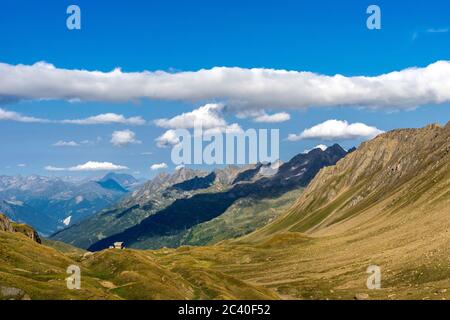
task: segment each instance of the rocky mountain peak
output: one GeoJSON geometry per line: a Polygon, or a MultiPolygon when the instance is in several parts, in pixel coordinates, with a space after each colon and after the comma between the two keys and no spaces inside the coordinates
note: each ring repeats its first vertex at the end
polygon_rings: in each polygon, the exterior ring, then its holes
{"type": "Polygon", "coordinates": [[[411,191],[430,188],[444,180],[450,169],[450,129],[448,125],[443,128],[438,125],[431,125],[418,129],[399,129],[384,133],[367,142],[362,143],[358,148],[336,163],[336,165],[323,168],[314,178],[297,201],[288,218],[277,222],[278,227],[273,226],[273,231],[282,225],[288,230],[293,230],[303,232],[314,232],[325,228],[351,215],[355,208],[368,206],[395,193],[390,206],[410,198],[411,191]],[[408,184],[414,184],[414,189],[406,189],[408,184]],[[401,194],[402,187],[407,191],[401,194]]]}

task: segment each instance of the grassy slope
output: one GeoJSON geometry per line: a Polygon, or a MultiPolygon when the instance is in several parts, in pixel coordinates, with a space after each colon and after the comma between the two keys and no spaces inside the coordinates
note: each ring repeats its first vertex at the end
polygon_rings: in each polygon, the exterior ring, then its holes
{"type": "Polygon", "coordinates": [[[302,189],[291,191],[275,199],[245,199],[239,200],[234,204],[222,215],[212,220],[192,228],[184,240],[187,243],[193,245],[207,245],[216,243],[223,240],[237,238],[245,235],[266,225],[288,209],[295,201],[301,193],[302,189]]]}
{"type": "Polygon", "coordinates": [[[203,264],[195,268],[189,267],[191,263],[195,265],[195,260],[183,254],[178,255],[183,262],[174,266],[169,265],[163,266],[159,261],[158,252],[130,250],[107,250],[83,257],[72,252],[65,254],[45,245],[40,245],[21,234],[5,232],[0,232],[0,287],[12,287],[21,289],[33,299],[234,299],[238,298],[249,299],[274,299],[279,297],[266,288],[247,283],[232,276],[224,274],[203,264]],[[71,265],[77,265],[82,269],[81,290],[68,290],[66,286],[66,268],[71,265]],[[189,260],[188,267],[184,262],[189,260]]]}
{"type": "MultiPolygon", "coordinates": [[[[450,242],[450,124],[444,129],[432,126],[417,130],[404,130],[391,132],[363,145],[335,166],[322,170],[291,209],[284,215],[266,227],[250,235],[234,241],[228,241],[216,246],[190,249],[190,256],[200,263],[208,263],[210,267],[252,283],[270,288],[286,299],[311,298],[353,298],[357,292],[368,292],[372,298],[391,299],[407,298],[416,299],[435,299],[450,298],[450,259],[448,255],[450,242]],[[367,267],[373,264],[380,266],[382,271],[382,290],[369,291],[366,287],[367,267]]],[[[179,255],[175,251],[163,259],[169,266],[179,255]]]]}
{"type": "Polygon", "coordinates": [[[79,258],[80,257],[84,254],[89,252],[85,250],[59,241],[51,240],[47,238],[44,238],[40,240],[42,240],[42,244],[46,246],[50,247],[62,253],[71,257],[79,258]]]}
{"type": "Polygon", "coordinates": [[[0,233],[0,282],[22,288],[33,298],[185,298],[190,299],[223,298],[345,299],[352,299],[356,293],[367,292],[371,298],[388,299],[450,299],[450,280],[450,129],[449,125],[444,129],[429,127],[419,130],[406,130],[391,132],[363,145],[335,166],[322,170],[287,213],[259,231],[237,240],[225,241],[213,246],[144,251],[128,250],[121,251],[105,250],[77,263],[82,266],[86,284],[82,292],[71,292],[64,288],[64,268],[75,261],[52,249],[37,245],[20,235],[0,233]],[[366,289],[367,267],[373,264],[380,266],[382,271],[382,290],[370,290],[366,289]]]}
{"type": "MultiPolygon", "coordinates": [[[[168,244],[172,247],[176,247],[184,245],[190,245],[201,246],[214,244],[224,240],[236,238],[246,235],[269,223],[280,215],[292,205],[301,193],[303,189],[291,191],[286,193],[277,198],[271,199],[257,199],[249,198],[239,199],[233,204],[221,215],[209,221],[197,225],[189,229],[184,232],[169,236],[159,237],[164,241],[162,246],[168,244]]],[[[139,248],[147,248],[156,241],[150,237],[150,243],[142,241],[134,247],[139,248]]]]}

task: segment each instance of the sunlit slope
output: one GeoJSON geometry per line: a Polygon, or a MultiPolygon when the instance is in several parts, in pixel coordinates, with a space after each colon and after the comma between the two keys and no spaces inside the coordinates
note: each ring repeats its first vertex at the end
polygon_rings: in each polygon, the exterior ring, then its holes
{"type": "MultiPolygon", "coordinates": [[[[66,284],[65,278],[70,275],[66,274],[67,267],[73,264],[78,264],[74,260],[66,256],[52,248],[36,243],[25,236],[17,233],[0,232],[0,286],[8,288],[16,288],[21,290],[32,299],[48,298],[53,299],[103,299],[114,298],[98,285],[96,281],[87,276],[83,280],[83,286],[82,290],[68,290],[66,284]]],[[[9,297],[4,297],[0,296],[0,299],[9,297]]],[[[82,268],[84,274],[85,269],[82,268]]]]}
{"type": "MultiPolygon", "coordinates": [[[[305,190],[296,203],[286,214],[264,228],[250,235],[226,244],[232,248],[220,248],[227,252],[214,261],[215,266],[246,281],[271,288],[284,298],[338,298],[353,298],[358,292],[368,292],[371,298],[392,299],[404,298],[419,299],[436,299],[449,298],[450,274],[450,124],[442,128],[434,125],[419,129],[396,130],[382,135],[366,143],[332,167],[324,168],[305,190]],[[381,290],[370,290],[366,289],[367,267],[373,264],[380,266],[383,280],[381,290]]],[[[191,253],[210,259],[203,249],[197,248],[191,253]]]]}
{"type": "Polygon", "coordinates": [[[333,166],[322,169],[291,209],[278,220],[248,237],[247,240],[256,240],[285,231],[301,232],[313,236],[336,235],[346,231],[357,232],[370,228],[395,228],[406,223],[411,223],[417,228],[425,227],[416,219],[430,219],[431,215],[437,214],[436,219],[443,223],[447,222],[450,194],[450,140],[450,124],[443,128],[433,124],[421,129],[410,129],[396,130],[383,134],[368,142],[364,143],[355,151],[333,166]]]}
{"type": "Polygon", "coordinates": [[[202,263],[198,266],[193,257],[181,253],[176,264],[163,266],[160,261],[161,252],[130,250],[106,250],[93,254],[76,254],[76,250],[70,250],[66,255],[46,245],[39,244],[21,234],[0,231],[0,299],[62,299],[275,299],[279,297],[269,289],[240,280],[230,275],[209,268],[208,264],[202,263]],[[69,290],[66,285],[67,269],[69,265],[78,265],[81,269],[81,290],[69,290]],[[3,295],[3,292],[21,292],[16,296],[3,295]]]}

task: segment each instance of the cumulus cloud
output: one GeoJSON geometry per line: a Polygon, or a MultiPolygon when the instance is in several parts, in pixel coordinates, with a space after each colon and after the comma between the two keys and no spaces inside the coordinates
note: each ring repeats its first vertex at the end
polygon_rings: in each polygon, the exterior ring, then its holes
{"type": "Polygon", "coordinates": [[[74,141],[68,141],[60,140],[53,144],[53,146],[58,147],[76,147],[80,146],[80,144],[74,141]]]}
{"type": "Polygon", "coordinates": [[[86,125],[107,124],[116,124],[137,125],[143,125],[147,122],[140,116],[127,118],[124,116],[119,114],[111,113],[105,113],[107,114],[102,114],[82,119],[66,120],[62,120],[61,123],[70,124],[86,125]]]}
{"type": "Polygon", "coordinates": [[[210,135],[223,134],[237,134],[242,133],[244,132],[240,125],[236,123],[232,123],[234,124],[227,125],[224,127],[217,127],[208,129],[203,132],[204,135],[206,136],[210,135]]]}
{"type": "Polygon", "coordinates": [[[362,138],[366,138],[370,139],[383,132],[375,127],[369,126],[363,123],[356,123],[350,124],[346,121],[334,120],[328,120],[305,130],[299,134],[289,134],[288,139],[290,141],[295,141],[309,139],[332,140],[348,140],[362,138]]]}
{"type": "Polygon", "coordinates": [[[50,122],[47,120],[33,117],[25,116],[19,113],[10,111],[0,108],[0,121],[13,121],[27,123],[43,123],[50,122]]]}
{"type": "Polygon", "coordinates": [[[225,101],[234,107],[273,108],[300,108],[330,106],[343,106],[407,108],[425,104],[438,104],[450,101],[450,61],[438,61],[426,67],[405,69],[375,76],[361,76],[325,75],[309,72],[254,68],[255,69],[219,67],[195,71],[170,73],[161,71],[151,72],[147,71],[126,73],[118,69],[109,72],[61,69],[47,63],[41,62],[31,65],[13,65],[4,63],[0,63],[0,101],[56,99],[62,100],[101,101],[114,102],[146,99],[195,101],[214,100],[225,101]]]}
{"type": "Polygon", "coordinates": [[[158,119],[154,121],[157,126],[169,129],[191,129],[196,125],[206,129],[226,126],[226,122],[223,118],[221,113],[224,107],[222,104],[207,104],[190,112],[184,113],[176,116],[170,119],[158,119]]]}
{"type": "Polygon", "coordinates": [[[118,131],[114,131],[111,138],[110,142],[114,145],[119,147],[126,146],[130,144],[139,144],[142,142],[136,139],[136,134],[132,131],[127,129],[127,130],[118,131]]]}
{"type": "Polygon", "coordinates": [[[126,170],[129,168],[121,165],[117,165],[110,162],[104,162],[88,161],[86,163],[71,167],[66,168],[51,166],[47,166],[46,165],[45,170],[50,171],[72,171],[76,172],[89,171],[113,171],[126,170]]]}
{"type": "MultiPolygon", "coordinates": [[[[176,130],[171,129],[166,131],[160,136],[155,139],[157,147],[162,148],[166,148],[171,147],[177,145],[181,142],[180,137],[176,130]]],[[[223,127],[216,127],[201,131],[204,136],[210,136],[222,134],[236,134],[243,133],[243,130],[238,123],[232,123],[234,124],[227,125],[223,127]]],[[[195,134],[191,134],[191,137],[195,137],[195,134]]]]}
{"type": "Polygon", "coordinates": [[[163,162],[163,163],[154,164],[149,168],[154,171],[158,170],[165,169],[168,167],[166,163],[163,162]]]}
{"type": "Polygon", "coordinates": [[[161,148],[170,147],[179,144],[180,140],[176,130],[181,129],[192,129],[194,128],[201,129],[204,135],[226,134],[242,132],[242,128],[236,123],[230,124],[224,119],[223,114],[224,105],[220,104],[207,104],[189,112],[181,114],[169,119],[158,119],[154,121],[157,126],[169,129],[162,134],[162,135],[155,139],[157,146],[161,148]]]}
{"type": "Polygon", "coordinates": [[[176,145],[180,143],[180,139],[178,135],[177,134],[176,130],[171,129],[166,131],[162,134],[162,135],[155,139],[158,148],[165,148],[170,147],[176,145]]]}
{"type": "Polygon", "coordinates": [[[257,116],[253,119],[255,122],[264,123],[279,123],[284,122],[290,120],[290,114],[283,112],[272,114],[271,115],[264,112],[264,113],[258,116],[257,116]]]}

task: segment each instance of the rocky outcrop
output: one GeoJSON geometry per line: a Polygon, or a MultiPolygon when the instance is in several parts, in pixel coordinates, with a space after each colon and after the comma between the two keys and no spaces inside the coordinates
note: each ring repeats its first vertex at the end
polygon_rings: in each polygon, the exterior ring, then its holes
{"type": "Polygon", "coordinates": [[[21,233],[23,234],[35,242],[36,242],[40,244],[41,240],[38,234],[34,229],[29,226],[24,224],[20,224],[12,222],[3,214],[0,213],[0,231],[9,232],[21,233]]]}
{"type": "Polygon", "coordinates": [[[40,244],[41,242],[41,240],[38,234],[34,229],[27,225],[23,224],[19,224],[13,223],[14,232],[21,233],[23,234],[32,240],[40,244]]]}
{"type": "Polygon", "coordinates": [[[9,219],[3,214],[0,213],[0,231],[13,232],[14,232],[14,228],[13,228],[11,223],[9,219]]]}

